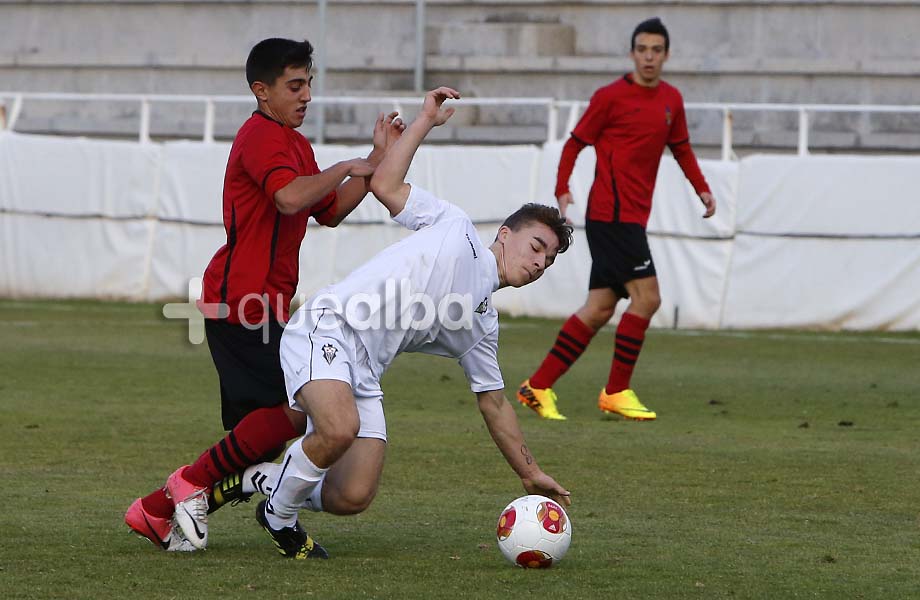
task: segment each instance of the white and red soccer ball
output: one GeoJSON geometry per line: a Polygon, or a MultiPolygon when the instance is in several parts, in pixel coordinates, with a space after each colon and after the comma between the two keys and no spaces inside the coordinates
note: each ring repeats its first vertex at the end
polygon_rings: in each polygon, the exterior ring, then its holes
{"type": "Polygon", "coordinates": [[[563,558],[571,542],[572,524],[562,507],[556,502],[546,497],[535,495],[527,495],[519,498],[510,503],[501,513],[497,526],[497,538],[500,551],[512,563],[525,568],[548,568],[563,558]]]}

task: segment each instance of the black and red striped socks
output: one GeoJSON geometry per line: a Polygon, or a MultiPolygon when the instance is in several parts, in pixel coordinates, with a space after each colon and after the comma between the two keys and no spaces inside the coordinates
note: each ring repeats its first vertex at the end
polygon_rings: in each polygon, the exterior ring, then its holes
{"type": "Polygon", "coordinates": [[[580,320],[574,313],[564,324],[559,333],[553,346],[538,369],[529,379],[531,388],[543,389],[552,387],[559,378],[569,369],[585,350],[596,332],[580,320]]]}
{"type": "Polygon", "coordinates": [[[185,472],[184,477],[194,484],[208,488],[230,474],[242,471],[250,465],[278,455],[283,449],[286,442],[302,434],[294,428],[285,412],[282,404],[271,408],[258,409],[245,416],[225,437],[202,454],[185,472]]]}
{"type": "MultiPolygon", "coordinates": [[[[184,473],[184,478],[196,485],[209,488],[228,475],[242,471],[250,465],[267,460],[272,460],[282,452],[286,442],[302,434],[291,423],[282,404],[271,408],[258,409],[248,414],[225,437],[202,454],[184,473]]],[[[145,510],[152,515],[165,518],[171,516],[173,511],[173,503],[166,495],[165,489],[160,488],[142,499],[142,504],[145,510]]]]}
{"type": "Polygon", "coordinates": [[[649,325],[649,320],[627,312],[622,317],[616,330],[614,357],[612,362],[608,380],[605,390],[607,394],[614,394],[630,387],[630,380],[641,350],[644,341],[645,333],[649,325]]]}

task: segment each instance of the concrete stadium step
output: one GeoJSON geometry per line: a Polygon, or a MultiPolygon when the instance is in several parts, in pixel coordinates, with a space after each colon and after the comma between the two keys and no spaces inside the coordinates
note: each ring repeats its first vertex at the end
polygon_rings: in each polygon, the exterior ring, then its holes
{"type": "Polygon", "coordinates": [[[575,55],[575,28],[558,22],[534,22],[524,17],[514,17],[481,22],[446,23],[426,26],[426,51],[429,56],[497,56],[534,57],[568,55],[575,55]]]}

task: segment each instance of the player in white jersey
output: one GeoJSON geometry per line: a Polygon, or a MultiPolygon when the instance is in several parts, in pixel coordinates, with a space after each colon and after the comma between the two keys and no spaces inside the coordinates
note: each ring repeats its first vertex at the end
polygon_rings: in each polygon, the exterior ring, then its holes
{"type": "Polygon", "coordinates": [[[572,230],[554,208],[532,204],[522,207],[505,221],[490,247],[481,242],[471,221],[462,210],[404,181],[412,158],[428,131],[448,120],[454,111],[441,105],[447,99],[460,99],[457,91],[442,87],[427,94],[421,112],[379,165],[371,182],[371,191],[387,207],[395,221],[416,232],[378,254],[339,283],[321,290],[294,314],[283,335],[280,354],[291,406],[308,414],[307,434],[289,447],[268,499],[257,506],[257,518],[283,555],[294,558],[327,557],[326,552],[298,525],[297,512],[303,506],[336,514],[352,514],[364,511],[376,495],[384,458],[387,437],[379,378],[400,352],[421,352],[459,359],[492,438],[529,493],[549,496],[570,505],[569,492],[538,467],[524,440],[513,408],[504,397],[504,385],[497,359],[498,317],[490,299],[493,291],[505,286],[519,287],[536,280],[571,243],[572,230]]]}

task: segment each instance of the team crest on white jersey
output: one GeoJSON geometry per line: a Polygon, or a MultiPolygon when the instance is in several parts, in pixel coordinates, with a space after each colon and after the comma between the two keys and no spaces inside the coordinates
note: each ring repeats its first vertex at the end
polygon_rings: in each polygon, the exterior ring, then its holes
{"type": "Polygon", "coordinates": [[[474,312],[481,315],[485,313],[488,309],[488,296],[483,299],[483,300],[477,307],[474,312]]]}
{"type": "Polygon", "coordinates": [[[322,347],[323,356],[327,363],[331,365],[337,354],[337,350],[332,344],[327,344],[322,347]]]}

